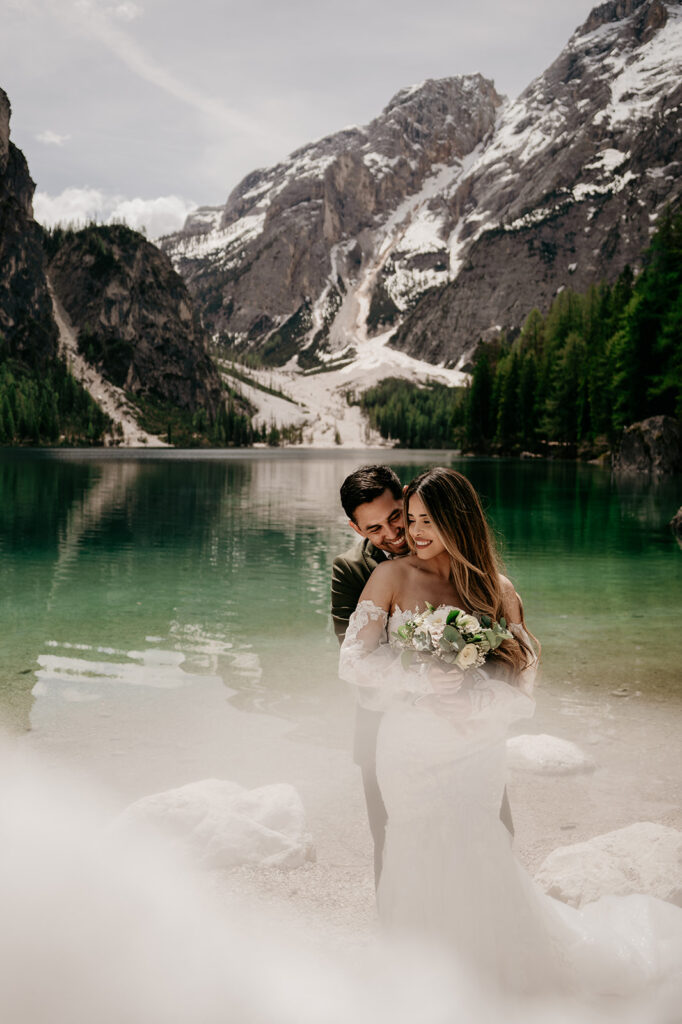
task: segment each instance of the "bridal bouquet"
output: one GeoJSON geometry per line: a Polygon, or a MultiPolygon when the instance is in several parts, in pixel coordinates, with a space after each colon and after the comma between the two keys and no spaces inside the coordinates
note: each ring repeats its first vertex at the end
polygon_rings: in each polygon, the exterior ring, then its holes
{"type": "Polygon", "coordinates": [[[427,603],[424,611],[417,614],[399,627],[393,635],[398,646],[404,648],[403,657],[410,661],[415,655],[422,661],[421,655],[431,655],[448,666],[454,666],[465,672],[483,665],[489,653],[497,648],[503,640],[512,638],[504,618],[497,622],[484,614],[478,618],[457,608],[446,606],[435,608],[427,603]]]}

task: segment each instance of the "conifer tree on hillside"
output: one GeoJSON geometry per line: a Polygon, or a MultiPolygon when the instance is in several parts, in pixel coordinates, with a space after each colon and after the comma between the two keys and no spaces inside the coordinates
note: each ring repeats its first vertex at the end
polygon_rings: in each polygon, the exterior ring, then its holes
{"type": "Polygon", "coordinates": [[[465,420],[479,427],[479,444],[473,432],[468,432],[469,443],[480,450],[492,441],[499,450],[534,449],[544,441],[589,447],[602,438],[603,444],[612,443],[625,425],[658,412],[682,417],[682,209],[665,213],[645,257],[643,270],[637,280],[627,266],[612,287],[604,283],[592,286],[583,296],[566,289],[556,297],[544,319],[537,309],[531,311],[514,345],[480,346],[471,386],[465,398],[465,420]],[[484,425],[479,410],[487,406],[480,382],[488,389],[491,406],[484,425]],[[518,375],[514,358],[520,359],[518,375]]]}
{"type": "Polygon", "coordinates": [[[419,388],[402,381],[385,381],[364,393],[358,401],[381,434],[409,447],[459,444],[480,452],[545,451],[550,443],[593,454],[612,445],[625,425],[660,412],[682,418],[682,207],[663,214],[638,279],[627,266],[613,285],[595,283],[584,295],[565,289],[556,296],[545,316],[536,308],[530,311],[518,336],[511,343],[505,336],[479,346],[469,386],[463,389],[419,388]]]}

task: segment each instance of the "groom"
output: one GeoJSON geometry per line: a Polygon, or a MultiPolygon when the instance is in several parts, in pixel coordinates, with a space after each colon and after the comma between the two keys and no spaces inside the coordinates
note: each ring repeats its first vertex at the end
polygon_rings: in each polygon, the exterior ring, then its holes
{"type": "MultiPolygon", "coordinates": [[[[360,595],[373,569],[386,558],[401,557],[409,553],[409,548],[405,536],[401,482],[389,466],[375,465],[362,467],[344,480],[340,490],[341,502],[350,526],[360,538],[333,562],[331,593],[333,623],[339,643],[343,641],[350,616],[355,610],[360,595]]],[[[357,704],[354,744],[354,760],[361,768],[369,822],[374,844],[374,861],[375,883],[378,884],[381,869],[387,814],[377,781],[375,762],[377,733],[382,713],[364,708],[357,704]]]]}
{"type": "MultiPolygon", "coordinates": [[[[398,477],[389,466],[373,465],[360,468],[345,479],[340,490],[341,502],[350,526],[361,539],[333,561],[331,595],[333,624],[339,643],[343,641],[350,616],[355,609],[364,586],[376,565],[388,558],[402,557],[410,552],[406,539],[402,498],[403,489],[398,477]]],[[[364,708],[357,704],[354,744],[354,761],[361,769],[370,828],[374,844],[374,873],[377,886],[381,871],[387,815],[376,777],[376,745],[381,713],[364,708]]],[[[501,819],[513,838],[514,831],[507,794],[505,787],[500,814],[501,819]]]]}

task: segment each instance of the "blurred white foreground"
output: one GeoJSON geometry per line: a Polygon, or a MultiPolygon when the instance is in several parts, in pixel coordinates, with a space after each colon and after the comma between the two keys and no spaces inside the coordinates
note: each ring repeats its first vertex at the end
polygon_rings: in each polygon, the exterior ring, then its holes
{"type": "Polygon", "coordinates": [[[5,1024],[183,1024],[271,1024],[448,1024],[460,1020],[472,1024],[599,1024],[616,1017],[620,1024],[660,1024],[644,1007],[633,1007],[629,1015],[620,1003],[612,1018],[575,1006],[541,1003],[498,1003],[462,973],[448,953],[388,944],[353,953],[323,946],[317,934],[297,934],[280,915],[273,920],[243,904],[217,904],[204,877],[184,863],[172,858],[163,840],[107,828],[114,812],[105,795],[94,791],[88,783],[45,768],[7,741],[0,750],[0,1020],[5,1024]]]}

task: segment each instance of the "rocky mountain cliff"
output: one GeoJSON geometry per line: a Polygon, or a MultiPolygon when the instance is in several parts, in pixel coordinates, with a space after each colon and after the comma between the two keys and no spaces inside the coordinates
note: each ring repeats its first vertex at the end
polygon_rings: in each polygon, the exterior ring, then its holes
{"type": "Polygon", "coordinates": [[[42,246],[42,230],[33,220],[32,201],[35,185],[31,179],[25,158],[10,140],[9,126],[11,110],[7,94],[0,88],[0,336],[4,336],[5,352],[39,367],[57,356],[58,332],[52,314],[52,307],[45,277],[45,257],[42,246]]]}
{"type": "MultiPolygon", "coordinates": [[[[462,175],[466,160],[491,131],[502,100],[491,83],[478,75],[430,82],[397,93],[380,116],[365,128],[353,127],[305,147],[274,168],[253,172],[238,185],[223,208],[202,208],[189,218],[183,230],[160,243],[189,284],[214,334],[265,349],[272,362],[283,363],[300,348],[339,350],[352,340],[355,328],[355,290],[391,256],[401,303],[407,304],[426,286],[448,274],[440,253],[434,260],[421,238],[405,238],[408,222],[414,222],[418,210],[427,224],[446,208],[449,191],[462,175]]],[[[380,315],[392,306],[380,296],[380,315]]]]}
{"type": "MultiPolygon", "coordinates": [[[[24,156],[9,139],[10,103],[4,91],[0,90],[0,369],[8,368],[21,384],[35,380],[42,388],[59,362],[58,355],[65,354],[72,373],[118,423],[115,443],[153,443],[157,439],[134,427],[137,410],[128,404],[125,393],[191,414],[204,409],[207,422],[214,419],[223,401],[223,385],[208,351],[208,338],[181,277],[174,271],[168,258],[139,234],[123,226],[91,227],[77,232],[58,230],[47,236],[33,218],[32,203],[34,188],[24,156]]],[[[62,424],[56,395],[46,397],[42,395],[35,410],[7,408],[1,426],[0,441],[57,440],[62,424]]],[[[15,387],[0,397],[16,402],[15,387]]]]}
{"type": "Polygon", "coordinates": [[[186,287],[166,256],[136,232],[121,224],[65,233],[51,242],[55,252],[50,262],[50,276],[55,292],[78,334],[80,352],[113,384],[135,395],[170,404],[176,408],[192,412],[199,408],[205,409],[214,417],[220,404],[222,388],[216,368],[207,352],[204,330],[194,313],[186,287]]]}
{"type": "Polygon", "coordinates": [[[224,207],[199,209],[179,232],[162,243],[198,300],[215,339],[258,352],[268,361],[281,364],[295,356],[301,368],[347,356],[370,336],[387,331],[391,345],[412,356],[451,366],[463,365],[480,338],[503,329],[518,329],[533,305],[546,306],[562,287],[583,289],[602,278],[612,282],[627,263],[637,263],[662,208],[682,194],[680,104],[682,100],[682,0],[611,0],[597,8],[571,38],[559,58],[512,103],[504,102],[490,82],[478,76],[431,81],[401,92],[368,128],[349,128],[298,151],[277,167],[252,173],[234,190],[224,207]]]}
{"type": "Polygon", "coordinates": [[[613,282],[626,264],[636,265],[648,244],[655,220],[665,205],[682,195],[682,4],[657,0],[611,0],[593,11],[554,64],[501,113],[494,135],[455,196],[455,208],[446,230],[451,230],[451,280],[442,290],[425,294],[400,327],[392,343],[434,361],[459,359],[479,339],[500,328],[518,328],[534,304],[546,309],[554,295],[565,286],[581,291],[602,279],[613,282]]]}

